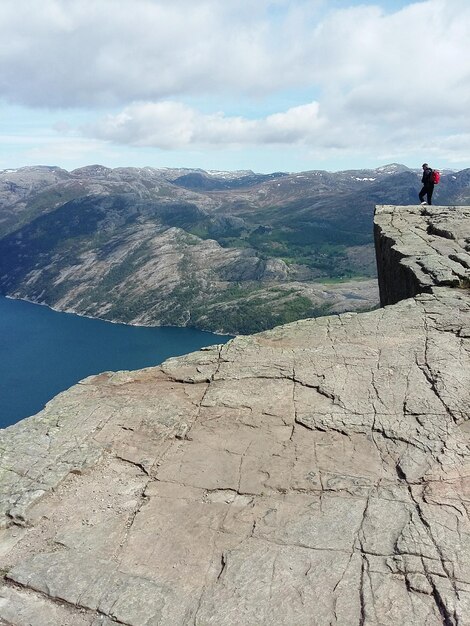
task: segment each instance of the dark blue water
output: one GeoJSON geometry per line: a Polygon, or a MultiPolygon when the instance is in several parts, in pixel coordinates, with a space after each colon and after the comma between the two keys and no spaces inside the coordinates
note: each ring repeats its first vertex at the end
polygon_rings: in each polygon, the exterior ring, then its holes
{"type": "Polygon", "coordinates": [[[167,358],[187,353],[208,345],[227,342],[229,337],[191,329],[170,327],[154,328],[135,327],[101,321],[53,311],[46,307],[0,297],[0,428],[14,423],[41,410],[51,398],[87,376],[109,370],[136,369],[159,364],[167,358]]]}

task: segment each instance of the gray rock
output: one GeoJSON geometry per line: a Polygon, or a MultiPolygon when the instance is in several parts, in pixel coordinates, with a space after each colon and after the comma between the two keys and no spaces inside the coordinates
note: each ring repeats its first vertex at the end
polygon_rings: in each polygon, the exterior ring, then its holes
{"type": "Polygon", "coordinates": [[[116,625],[114,621],[105,622],[96,617],[92,612],[73,608],[64,603],[56,602],[51,602],[49,598],[34,593],[26,589],[17,588],[2,584],[0,588],[0,624],[4,625],[25,626],[106,626],[116,625]]]}
{"type": "Polygon", "coordinates": [[[434,286],[451,286],[470,285],[470,257],[467,249],[469,241],[470,223],[470,207],[412,206],[393,206],[385,205],[376,207],[374,224],[376,253],[381,301],[382,306],[395,303],[401,300],[429,290],[434,286]]]}

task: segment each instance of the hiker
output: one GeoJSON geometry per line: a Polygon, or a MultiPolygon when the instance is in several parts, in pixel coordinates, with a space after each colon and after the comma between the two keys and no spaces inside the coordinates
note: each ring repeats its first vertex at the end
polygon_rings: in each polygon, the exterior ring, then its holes
{"type": "Polygon", "coordinates": [[[426,162],[422,165],[423,171],[423,175],[421,181],[423,183],[423,187],[419,193],[419,198],[422,205],[426,204],[431,205],[432,203],[432,196],[434,188],[433,170],[429,166],[426,162]],[[427,202],[423,200],[425,195],[427,196],[427,202]]]}

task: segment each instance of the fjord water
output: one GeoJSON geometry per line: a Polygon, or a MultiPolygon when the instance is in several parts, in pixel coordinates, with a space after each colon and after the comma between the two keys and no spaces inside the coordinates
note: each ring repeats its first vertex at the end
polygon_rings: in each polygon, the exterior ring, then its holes
{"type": "Polygon", "coordinates": [[[126,326],[54,311],[44,306],[0,297],[0,429],[40,411],[51,398],[87,376],[110,370],[137,369],[158,364],[171,356],[176,356],[200,349],[201,347],[226,342],[229,337],[187,328],[160,327],[154,328],[126,326]]]}

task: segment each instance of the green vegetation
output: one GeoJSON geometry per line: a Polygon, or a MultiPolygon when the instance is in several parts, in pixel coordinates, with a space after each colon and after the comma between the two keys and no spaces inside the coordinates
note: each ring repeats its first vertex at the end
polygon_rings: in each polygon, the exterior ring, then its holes
{"type": "Polygon", "coordinates": [[[308,298],[298,296],[279,306],[274,308],[272,302],[259,299],[238,302],[230,308],[224,307],[210,308],[203,317],[206,328],[221,329],[230,334],[249,334],[262,331],[276,326],[303,318],[317,315],[322,313],[312,308],[312,304],[308,298]]]}
{"type": "Polygon", "coordinates": [[[212,329],[221,330],[230,334],[249,334],[266,330],[278,325],[291,322],[303,318],[324,315],[326,311],[326,307],[315,308],[307,297],[295,294],[297,290],[271,289],[263,295],[255,288],[249,289],[236,286],[219,295],[215,300],[194,308],[192,316],[193,323],[212,329]]]}
{"type": "Polygon", "coordinates": [[[210,238],[208,225],[204,224],[198,224],[190,227],[188,230],[189,233],[198,237],[201,239],[208,239],[210,238]]]}
{"type": "MultiPolygon", "coordinates": [[[[124,322],[131,322],[136,318],[147,313],[154,307],[155,303],[162,300],[162,294],[160,290],[156,289],[147,291],[137,296],[134,294],[131,298],[128,292],[121,296],[119,295],[113,298],[112,306],[106,316],[111,319],[118,319],[124,322]]],[[[93,314],[93,307],[89,313],[93,314]]]]}
{"type": "Polygon", "coordinates": [[[251,246],[247,239],[235,237],[218,237],[217,240],[220,245],[225,248],[250,248],[251,246]]]}
{"type": "Polygon", "coordinates": [[[130,253],[125,257],[124,261],[119,264],[113,266],[110,270],[104,277],[96,289],[99,295],[103,295],[111,288],[123,284],[126,279],[136,273],[143,261],[150,256],[150,249],[147,243],[144,243],[130,253]]]}
{"type": "Polygon", "coordinates": [[[261,226],[245,231],[239,235],[229,234],[225,231],[216,232],[205,225],[193,226],[190,232],[203,239],[210,237],[216,239],[222,247],[231,248],[253,248],[261,259],[276,258],[282,259],[289,265],[304,265],[316,272],[319,276],[336,279],[345,278],[362,277],[366,270],[362,267],[355,265],[347,255],[348,247],[370,244],[372,240],[371,235],[365,235],[359,232],[353,233],[320,224],[301,224],[301,225],[273,228],[261,226]]]}
{"type": "Polygon", "coordinates": [[[82,191],[81,187],[68,187],[62,188],[58,187],[54,189],[40,192],[28,199],[26,206],[19,214],[15,212],[8,216],[2,223],[0,227],[0,238],[19,230],[24,226],[33,221],[37,216],[46,214],[54,211],[57,207],[77,198],[82,191]]]}
{"type": "Polygon", "coordinates": [[[224,248],[253,248],[261,259],[280,258],[290,265],[305,265],[322,277],[335,278],[346,278],[359,277],[370,270],[348,257],[347,252],[351,246],[364,246],[372,243],[372,232],[362,230],[361,222],[349,229],[347,224],[338,225],[335,221],[320,221],[314,222],[306,218],[293,215],[285,208],[265,208],[262,214],[248,215],[244,227],[221,222],[212,222],[205,216],[195,220],[186,230],[202,239],[214,239],[224,248]],[[266,220],[267,225],[256,224],[256,219],[266,220]]]}
{"type": "Polygon", "coordinates": [[[329,285],[342,284],[340,283],[356,281],[358,282],[370,279],[371,277],[360,274],[352,275],[347,273],[343,276],[327,278],[323,277],[315,279],[313,282],[329,285]]]}

